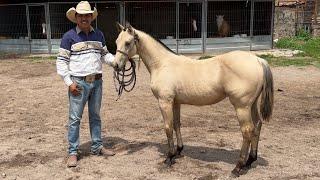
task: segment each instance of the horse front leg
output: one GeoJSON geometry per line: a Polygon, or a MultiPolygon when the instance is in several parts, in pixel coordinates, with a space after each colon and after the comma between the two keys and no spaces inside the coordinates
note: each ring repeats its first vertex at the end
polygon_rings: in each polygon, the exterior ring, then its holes
{"type": "Polygon", "coordinates": [[[176,155],[177,157],[181,157],[181,152],[183,149],[183,145],[181,133],[180,129],[181,125],[180,120],[180,111],[181,105],[179,104],[174,104],[174,119],[173,126],[176,133],[177,141],[177,148],[176,155]]]}
{"type": "Polygon", "coordinates": [[[165,132],[167,136],[168,144],[168,152],[166,160],[163,162],[167,165],[170,166],[175,163],[174,158],[175,154],[173,136],[173,100],[169,99],[159,99],[159,105],[164,121],[165,128],[165,132]]]}

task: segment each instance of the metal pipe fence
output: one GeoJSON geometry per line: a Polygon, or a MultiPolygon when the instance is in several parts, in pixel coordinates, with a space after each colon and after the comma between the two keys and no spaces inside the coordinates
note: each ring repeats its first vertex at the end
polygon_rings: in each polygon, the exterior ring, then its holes
{"type": "MultiPolygon", "coordinates": [[[[115,41],[117,34],[115,23],[128,21],[135,27],[146,32],[155,38],[160,40],[171,49],[180,53],[188,52],[195,53],[210,51],[218,51],[236,49],[243,49],[252,50],[261,48],[266,49],[272,48],[273,0],[249,0],[219,1],[203,0],[173,1],[130,1],[92,2],[90,6],[95,6],[98,10],[100,16],[91,24],[103,31],[105,36],[107,45],[110,51],[114,53],[116,48],[115,41]]],[[[0,5],[0,51],[10,51],[30,53],[55,53],[58,51],[60,40],[65,32],[76,26],[66,18],[65,14],[68,9],[76,6],[77,2],[54,3],[50,2],[48,3],[32,4],[0,5]]]]}

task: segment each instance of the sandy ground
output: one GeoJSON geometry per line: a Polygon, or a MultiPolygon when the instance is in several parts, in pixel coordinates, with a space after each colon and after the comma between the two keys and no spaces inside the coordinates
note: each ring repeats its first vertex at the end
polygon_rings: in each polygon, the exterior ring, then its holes
{"type": "MultiPolygon", "coordinates": [[[[56,73],[54,61],[34,61],[22,59],[6,59],[0,61],[0,179],[110,179],[179,179],[184,180],[199,179],[203,180],[216,179],[229,179],[238,157],[242,138],[233,108],[227,99],[215,105],[199,107],[184,105],[182,109],[182,136],[185,144],[184,157],[180,158],[172,168],[163,168],[162,163],[166,149],[166,141],[161,114],[149,87],[149,75],[143,64],[137,74],[138,81],[136,88],[130,93],[124,93],[120,100],[116,101],[116,93],[113,85],[111,68],[104,66],[104,93],[101,114],[103,121],[104,146],[116,149],[117,155],[107,158],[94,156],[89,154],[90,140],[87,111],[85,111],[81,126],[81,145],[82,157],[77,168],[69,169],[65,164],[67,145],[66,139],[68,110],[67,89],[63,82],[56,73]]],[[[258,160],[249,171],[237,179],[320,179],[320,82],[320,70],[313,67],[278,67],[273,69],[275,84],[275,105],[273,118],[270,122],[263,124],[259,148],[259,156],[258,160]]]]}

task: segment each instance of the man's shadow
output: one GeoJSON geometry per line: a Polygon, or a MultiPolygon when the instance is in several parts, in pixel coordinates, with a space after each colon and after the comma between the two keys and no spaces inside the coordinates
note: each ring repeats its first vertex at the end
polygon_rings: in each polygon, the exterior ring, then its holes
{"type": "MultiPolygon", "coordinates": [[[[240,150],[229,150],[222,148],[224,147],[218,148],[213,148],[209,147],[199,146],[184,145],[184,150],[182,151],[182,155],[190,158],[199,160],[207,162],[224,162],[230,164],[236,164],[240,154],[240,150]]],[[[158,142],[134,141],[128,141],[124,139],[117,137],[108,137],[103,139],[103,143],[104,147],[109,148],[113,148],[116,153],[132,154],[141,150],[148,147],[156,147],[157,149],[164,157],[167,152],[167,144],[157,143],[158,142]]],[[[81,144],[79,148],[81,152],[80,158],[84,158],[89,155],[90,155],[90,151],[91,141],[81,144]]],[[[258,157],[258,159],[254,164],[253,162],[253,167],[258,166],[256,165],[263,166],[267,166],[268,162],[262,157],[258,157]]]]}

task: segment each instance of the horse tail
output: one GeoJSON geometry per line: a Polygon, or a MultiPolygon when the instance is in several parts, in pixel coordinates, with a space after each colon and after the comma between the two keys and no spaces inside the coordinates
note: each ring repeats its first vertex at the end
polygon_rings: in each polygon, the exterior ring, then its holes
{"type": "Polygon", "coordinates": [[[261,116],[264,121],[269,121],[271,117],[273,109],[274,99],[274,93],[273,80],[273,76],[270,68],[266,60],[259,58],[260,63],[261,62],[263,69],[263,83],[262,90],[260,95],[261,97],[260,108],[260,112],[261,116]]]}

